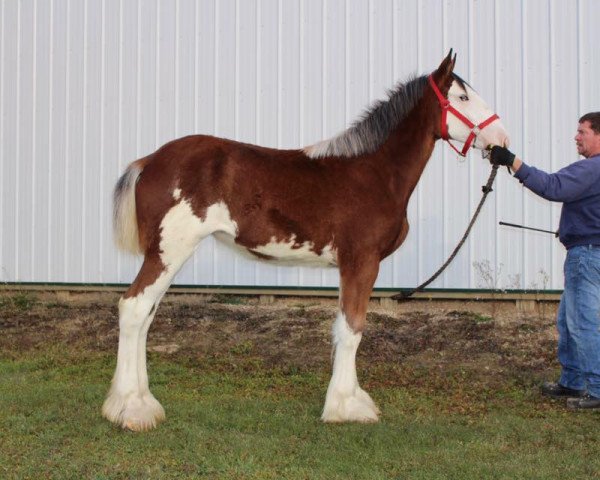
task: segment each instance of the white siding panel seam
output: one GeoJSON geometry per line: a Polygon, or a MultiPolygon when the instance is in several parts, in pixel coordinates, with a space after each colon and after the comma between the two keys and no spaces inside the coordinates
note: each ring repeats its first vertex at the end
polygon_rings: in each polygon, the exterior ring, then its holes
{"type": "Polygon", "coordinates": [[[71,51],[70,52],[71,44],[71,6],[70,2],[66,2],[66,15],[65,19],[66,27],[66,31],[65,36],[66,40],[65,63],[65,95],[66,93],[65,104],[64,135],[64,186],[62,191],[63,201],[64,228],[62,229],[63,235],[63,253],[62,266],[63,272],[61,281],[66,281],[68,274],[68,245],[69,239],[68,235],[69,229],[69,221],[68,202],[70,190],[70,171],[69,167],[70,157],[70,141],[71,137],[70,132],[71,75],[70,63],[71,51]]]}
{"type": "MultiPolygon", "coordinates": [[[[234,90],[235,94],[234,111],[234,134],[236,139],[240,139],[240,98],[241,94],[240,81],[240,20],[240,11],[239,0],[235,0],[235,31],[235,47],[234,58],[236,58],[234,76],[234,90]]],[[[234,257],[234,263],[233,267],[234,271],[234,278],[238,279],[240,275],[239,268],[239,257],[234,257]]]]}
{"type": "MultiPolygon", "coordinates": [[[[35,60],[37,57],[37,43],[38,39],[37,34],[38,30],[37,25],[37,2],[33,2],[33,22],[32,55],[32,73],[33,77],[32,84],[32,140],[31,144],[32,152],[32,164],[30,172],[30,184],[34,186],[31,190],[31,209],[30,216],[31,242],[29,255],[31,260],[31,270],[30,275],[34,275],[36,262],[35,253],[36,236],[35,211],[37,193],[35,188],[38,176],[37,153],[37,107],[36,109],[38,90],[37,77],[37,65],[35,60]]],[[[3,177],[0,171],[0,179],[3,177]]],[[[0,259],[3,255],[0,251],[0,259]]],[[[3,209],[0,204],[0,211],[3,209]]],[[[0,272],[0,278],[3,276],[0,272]]],[[[0,218],[0,225],[2,224],[0,218]]]]}
{"type": "MultiPolygon", "coordinates": [[[[502,110],[499,102],[499,80],[498,76],[499,68],[499,57],[498,53],[499,45],[499,4],[497,0],[494,0],[493,38],[494,40],[493,48],[494,62],[494,98],[489,100],[495,112],[502,110]]],[[[497,226],[494,231],[494,265],[500,265],[499,250],[499,238],[500,232],[497,226]]],[[[497,197],[501,194],[501,186],[496,187],[497,193],[494,199],[494,206],[493,210],[494,220],[494,226],[498,225],[500,202],[497,197]]],[[[495,269],[496,274],[495,285],[500,285],[499,269],[495,269]]]]}
{"type": "MultiPolygon", "coordinates": [[[[582,79],[582,65],[581,67],[582,57],[581,52],[583,43],[582,36],[583,34],[582,29],[577,28],[577,33],[577,85],[578,107],[578,112],[580,117],[582,114],[582,95],[581,91],[582,89],[581,85],[582,79]]],[[[582,25],[583,21],[583,17],[581,5],[581,0],[577,0],[577,7],[578,25],[582,25]]]]}
{"type": "MultiPolygon", "coordinates": [[[[48,142],[49,142],[48,149],[47,187],[48,188],[47,211],[47,217],[49,220],[49,225],[52,225],[52,190],[52,179],[51,174],[53,166],[54,139],[52,129],[52,114],[54,110],[54,57],[54,43],[55,31],[54,27],[55,19],[55,9],[54,11],[55,0],[50,0],[50,28],[49,55],[50,59],[49,68],[49,86],[48,91],[50,99],[49,103],[48,142]]],[[[57,281],[51,274],[52,270],[51,263],[53,259],[51,254],[52,240],[50,230],[47,233],[47,273],[46,277],[47,281],[57,281]]]]}
{"type": "MultiPolygon", "coordinates": [[[[0,5],[0,105],[4,105],[5,83],[6,68],[5,51],[7,39],[5,24],[5,2],[1,2],[0,5]]],[[[5,113],[2,109],[0,112],[0,186],[5,179],[5,170],[4,165],[6,160],[4,156],[5,137],[4,133],[5,123],[5,113]]],[[[4,235],[0,231],[0,279],[7,281],[11,279],[12,274],[6,270],[5,263],[5,245],[4,235]]],[[[4,195],[0,195],[0,225],[6,225],[6,219],[4,214],[5,204],[4,195]]],[[[12,277],[16,280],[16,277],[12,277]]]]}
{"type": "MultiPolygon", "coordinates": [[[[125,121],[126,109],[126,101],[128,107],[130,98],[126,93],[127,81],[126,77],[125,52],[126,41],[125,34],[126,31],[124,23],[125,19],[125,2],[128,0],[118,0],[118,27],[117,31],[118,39],[118,48],[116,65],[118,84],[116,95],[118,108],[116,110],[118,130],[116,133],[117,141],[117,166],[110,178],[110,184],[109,188],[112,189],[118,178],[123,171],[127,161],[125,152],[127,139],[125,133],[125,128],[129,132],[130,125],[125,121]]],[[[127,270],[127,263],[130,258],[126,253],[120,252],[117,259],[117,274],[119,278],[127,279],[129,276],[127,270]]]]}
{"type": "MultiPolygon", "coordinates": [[[[417,4],[416,8],[417,16],[416,28],[417,32],[416,46],[417,50],[417,71],[420,75],[423,69],[421,36],[422,28],[422,17],[421,13],[422,5],[422,0],[417,0],[417,4]]],[[[413,194],[413,201],[416,201],[416,215],[417,219],[421,218],[422,204],[422,193],[421,182],[419,182],[413,194]]],[[[416,277],[417,281],[417,285],[421,283],[423,278],[423,259],[422,255],[417,255],[417,273],[416,277]]],[[[415,240],[417,247],[417,252],[422,251],[423,237],[417,221],[417,228],[412,230],[416,230],[415,240]]]]}
{"type": "MultiPolygon", "coordinates": [[[[21,117],[20,113],[21,107],[21,65],[22,61],[21,56],[21,14],[22,4],[18,1],[17,8],[17,16],[16,23],[17,27],[16,50],[16,74],[17,76],[15,98],[17,103],[15,123],[16,129],[16,158],[20,158],[20,150],[21,144],[19,140],[21,131],[20,126],[20,121],[21,117]]],[[[19,196],[20,192],[19,171],[20,161],[15,162],[15,176],[14,183],[15,187],[14,202],[15,227],[13,232],[15,249],[14,255],[15,263],[15,275],[17,279],[21,279],[20,270],[20,248],[18,222],[19,216],[19,196]]]]}
{"type": "MultiPolygon", "coordinates": [[[[551,0],[548,5],[549,17],[548,37],[549,53],[549,69],[548,73],[549,83],[549,95],[548,102],[550,106],[550,116],[549,120],[550,126],[550,138],[557,138],[555,128],[555,123],[554,119],[556,114],[554,99],[556,86],[555,82],[554,71],[556,55],[555,31],[553,2],[551,0]]],[[[550,171],[555,171],[556,157],[556,152],[554,148],[550,148],[550,171]]],[[[549,260],[550,268],[553,269],[552,261],[555,251],[555,244],[553,241],[550,245],[550,258],[549,260]]],[[[551,212],[554,208],[554,202],[551,205],[551,212]]]]}
{"type": "MultiPolygon", "coordinates": [[[[522,158],[529,159],[528,140],[528,133],[527,123],[529,110],[528,109],[528,99],[527,82],[528,78],[527,73],[528,62],[527,53],[527,38],[526,31],[527,9],[526,4],[523,0],[522,5],[521,36],[523,44],[522,51],[522,79],[521,83],[522,87],[522,101],[523,99],[522,115],[523,135],[522,158]]],[[[528,218],[528,210],[527,194],[524,188],[521,195],[521,201],[523,205],[523,212],[522,219],[528,218]]],[[[527,255],[522,255],[522,265],[521,272],[527,272],[527,255]]],[[[521,245],[525,245],[527,240],[527,234],[525,230],[520,233],[521,241],[521,245]]],[[[526,281],[525,275],[524,280],[526,281]]]]}
{"type": "Polygon", "coordinates": [[[80,221],[81,229],[79,234],[81,247],[80,257],[80,276],[81,282],[85,282],[87,277],[86,266],[86,249],[85,234],[87,226],[86,217],[86,189],[87,167],[86,154],[88,150],[88,111],[89,107],[88,92],[88,27],[88,0],[85,0],[83,4],[83,72],[82,78],[83,82],[82,89],[83,87],[82,116],[82,146],[81,157],[77,160],[82,162],[82,169],[80,181],[82,186],[81,191],[80,203],[81,207],[81,216],[80,221]]]}
{"type": "MultiPolygon", "coordinates": [[[[468,12],[468,22],[467,26],[468,34],[468,57],[467,70],[469,78],[473,79],[474,71],[474,62],[472,61],[474,54],[473,1],[474,0],[468,0],[467,4],[468,12]]],[[[475,251],[473,239],[468,239],[465,243],[468,250],[468,268],[469,274],[467,284],[470,288],[476,288],[475,281],[475,270],[473,267],[475,260],[475,251]]],[[[474,189],[469,187],[468,192],[469,217],[471,217],[475,211],[474,202],[474,189]]],[[[475,181],[474,176],[474,166],[470,162],[468,170],[468,185],[473,186],[475,181]]]]}
{"type": "MultiPolygon", "coordinates": [[[[449,238],[447,211],[446,206],[449,200],[448,183],[448,150],[444,147],[441,151],[442,183],[442,232],[443,246],[442,250],[443,262],[449,257],[452,247],[451,243],[453,239],[449,238]]],[[[443,0],[441,9],[442,17],[442,52],[449,52],[448,44],[447,17],[447,2],[443,0]]],[[[442,283],[441,287],[447,287],[447,278],[449,270],[447,268],[441,276],[441,280],[436,280],[435,285],[442,283]]]]}

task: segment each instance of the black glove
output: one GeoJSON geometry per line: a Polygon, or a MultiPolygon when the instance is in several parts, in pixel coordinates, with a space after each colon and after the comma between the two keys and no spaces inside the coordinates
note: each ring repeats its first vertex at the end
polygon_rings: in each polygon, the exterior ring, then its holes
{"type": "Polygon", "coordinates": [[[491,150],[490,159],[489,157],[490,163],[495,165],[511,167],[513,164],[515,158],[515,154],[514,154],[506,148],[498,146],[493,146],[491,150]]]}

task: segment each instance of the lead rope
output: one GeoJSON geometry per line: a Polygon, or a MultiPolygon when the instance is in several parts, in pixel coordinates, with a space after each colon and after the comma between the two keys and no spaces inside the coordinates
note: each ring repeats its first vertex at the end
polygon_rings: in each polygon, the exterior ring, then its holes
{"type": "Polygon", "coordinates": [[[486,184],[482,188],[483,195],[475,212],[462,238],[446,262],[436,271],[432,277],[417,287],[411,290],[401,292],[390,297],[395,300],[400,300],[407,299],[415,293],[421,291],[438,277],[452,261],[466,240],[482,208],[488,194],[493,191],[492,186],[496,176],[498,168],[498,165],[492,165],[492,170],[486,184]]]}

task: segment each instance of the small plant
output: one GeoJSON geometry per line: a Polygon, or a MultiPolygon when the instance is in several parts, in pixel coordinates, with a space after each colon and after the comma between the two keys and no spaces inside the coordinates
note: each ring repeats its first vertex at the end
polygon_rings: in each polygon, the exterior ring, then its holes
{"type": "Polygon", "coordinates": [[[521,288],[521,283],[522,285],[521,278],[521,274],[514,274],[508,276],[508,282],[506,288],[507,289],[516,289],[514,290],[521,288]]]}
{"type": "Polygon", "coordinates": [[[476,323],[484,323],[488,322],[493,321],[493,317],[469,311],[464,311],[457,310],[448,312],[448,316],[456,319],[465,318],[470,319],[476,323]]]}
{"type": "Polygon", "coordinates": [[[528,290],[534,291],[538,293],[547,289],[549,282],[550,278],[549,274],[542,269],[540,269],[537,273],[539,276],[540,284],[538,284],[537,278],[531,281],[527,289],[528,290]]]}
{"type": "Polygon", "coordinates": [[[246,303],[246,301],[244,297],[237,296],[233,295],[223,294],[215,294],[209,301],[209,303],[215,303],[233,305],[242,305],[246,303]]]}
{"type": "Polygon", "coordinates": [[[491,263],[487,259],[479,262],[473,262],[473,265],[479,276],[480,280],[477,286],[489,289],[492,293],[491,312],[491,318],[496,317],[496,302],[495,293],[503,293],[503,291],[499,286],[499,281],[501,274],[503,264],[500,264],[497,269],[492,268],[491,263]]]}
{"type": "Polygon", "coordinates": [[[35,303],[35,299],[26,293],[22,293],[24,294],[19,294],[13,297],[13,302],[14,306],[20,310],[27,311],[31,309],[35,303]]]}
{"type": "Polygon", "coordinates": [[[235,355],[245,355],[249,354],[253,350],[254,346],[253,342],[249,340],[237,344],[230,349],[230,353],[231,353],[235,355]]]}
{"type": "MultiPolygon", "coordinates": [[[[538,294],[543,291],[547,290],[549,284],[550,278],[549,274],[545,270],[541,269],[537,272],[540,280],[541,287],[538,288],[538,284],[534,280],[532,289],[538,294]]],[[[541,321],[546,315],[547,306],[546,302],[542,302],[538,300],[537,304],[538,306],[538,317],[541,321]]]]}
{"type": "MultiPolygon", "coordinates": [[[[508,280],[505,286],[501,286],[501,276],[503,264],[499,264],[498,268],[494,269],[488,260],[478,261],[472,263],[478,275],[478,287],[490,289],[492,293],[492,299],[494,300],[495,293],[504,293],[508,290],[521,288],[522,282],[521,274],[508,275],[508,280]]],[[[549,274],[543,269],[539,269],[536,278],[530,282],[526,290],[532,292],[539,293],[547,290],[549,284],[550,278],[549,274]]],[[[538,298],[537,301],[537,310],[540,321],[546,316],[547,305],[538,298]]],[[[492,316],[495,316],[495,307],[492,303],[492,316]]]]}
{"type": "MultiPolygon", "coordinates": [[[[477,288],[485,288],[494,291],[504,293],[508,290],[513,290],[520,289],[522,284],[522,277],[520,273],[507,275],[506,282],[503,282],[503,269],[504,265],[501,262],[496,269],[491,264],[489,260],[473,261],[473,265],[478,275],[477,288]]],[[[546,273],[546,285],[549,278],[546,273]]],[[[540,273],[544,272],[540,269],[540,273]]]]}
{"type": "Polygon", "coordinates": [[[318,302],[310,301],[306,303],[304,302],[302,302],[292,305],[297,308],[302,308],[306,309],[307,308],[319,306],[319,304],[318,302]]]}
{"type": "Polygon", "coordinates": [[[536,326],[528,323],[524,323],[520,325],[518,325],[518,329],[521,331],[526,332],[535,332],[536,330],[536,326]]]}
{"type": "Polygon", "coordinates": [[[476,322],[474,323],[486,323],[492,321],[493,321],[493,317],[486,315],[474,313],[471,318],[476,322]]]}
{"type": "Polygon", "coordinates": [[[302,317],[306,316],[307,315],[307,311],[305,306],[303,305],[297,305],[295,310],[293,311],[295,315],[295,316],[302,317]]]}
{"type": "Polygon", "coordinates": [[[478,275],[479,280],[477,286],[480,288],[485,288],[494,291],[503,291],[499,285],[503,264],[499,264],[497,269],[493,268],[489,260],[483,260],[481,261],[474,261],[473,265],[478,275]]]}
{"type": "Polygon", "coordinates": [[[67,308],[68,308],[68,305],[64,303],[60,302],[50,302],[46,304],[45,303],[45,307],[50,309],[67,308]]]}

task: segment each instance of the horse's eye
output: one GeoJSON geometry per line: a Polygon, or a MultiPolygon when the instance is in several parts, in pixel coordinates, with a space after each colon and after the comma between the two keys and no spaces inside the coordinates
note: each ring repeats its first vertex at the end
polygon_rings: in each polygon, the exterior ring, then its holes
{"type": "Polygon", "coordinates": [[[463,94],[464,95],[462,95],[459,97],[461,101],[468,101],[469,99],[469,97],[468,96],[463,94]]]}

